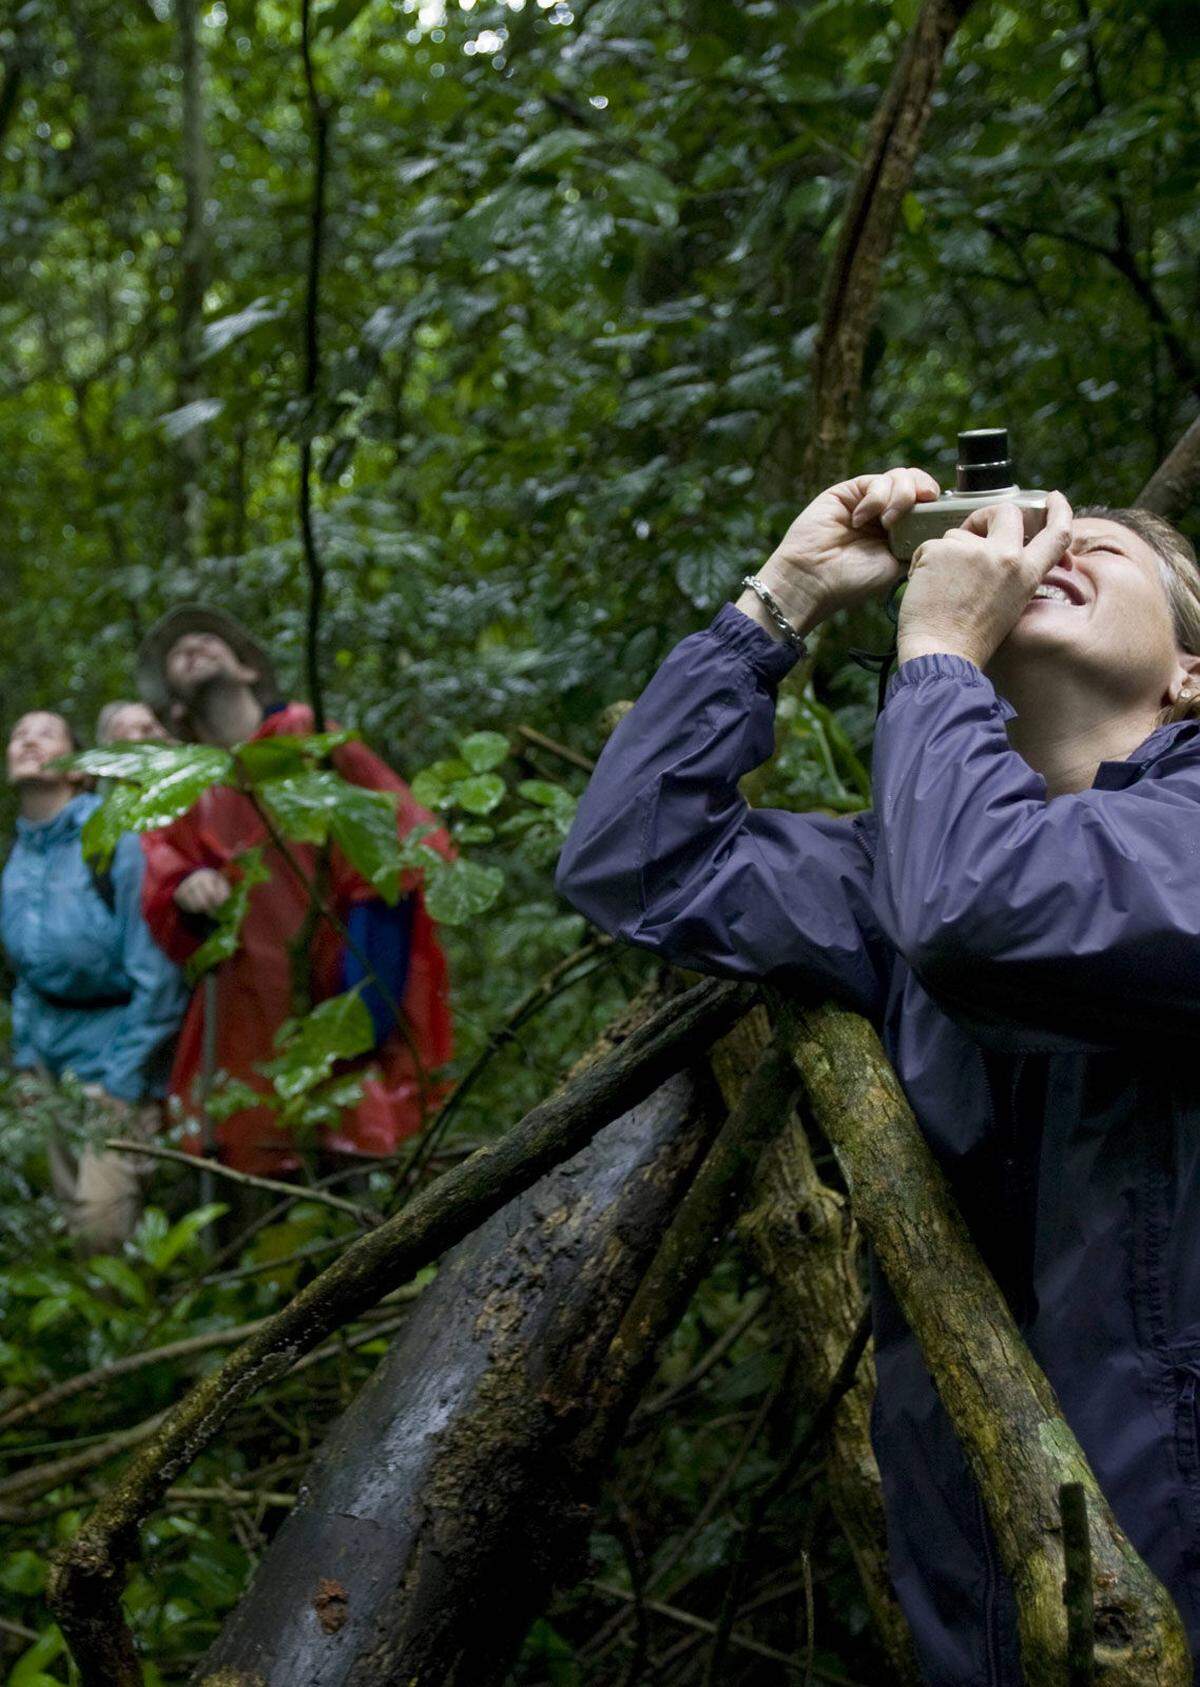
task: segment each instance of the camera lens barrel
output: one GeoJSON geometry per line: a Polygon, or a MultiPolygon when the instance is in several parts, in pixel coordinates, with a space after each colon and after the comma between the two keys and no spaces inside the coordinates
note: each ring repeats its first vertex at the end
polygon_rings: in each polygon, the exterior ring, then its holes
{"type": "Polygon", "coordinates": [[[1009,453],[1008,432],[1006,427],[975,429],[958,433],[958,458],[956,470],[956,489],[960,492],[978,492],[1015,486],[1016,482],[1013,466],[1009,453]]]}

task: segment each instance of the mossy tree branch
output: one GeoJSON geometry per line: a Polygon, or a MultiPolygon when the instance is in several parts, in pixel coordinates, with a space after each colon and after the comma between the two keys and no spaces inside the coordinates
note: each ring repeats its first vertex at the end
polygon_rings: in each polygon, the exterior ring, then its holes
{"type": "Polygon", "coordinates": [[[1043,1373],[1029,1352],[1002,1296],[978,1254],[873,1029],[863,1019],[827,1004],[816,1008],[779,1004],[810,1106],[844,1168],[855,1212],[922,1347],[927,1365],[980,1488],[1017,1604],[1022,1659],[1028,1687],[1060,1687],[1067,1678],[1069,1647],[1060,1491],[1064,1483],[1080,1484],[1086,1497],[1094,1575],[1094,1626],[1097,1667],[1108,1687],[1183,1687],[1193,1679],[1187,1639],[1172,1601],[1124,1537],[1043,1373]]]}

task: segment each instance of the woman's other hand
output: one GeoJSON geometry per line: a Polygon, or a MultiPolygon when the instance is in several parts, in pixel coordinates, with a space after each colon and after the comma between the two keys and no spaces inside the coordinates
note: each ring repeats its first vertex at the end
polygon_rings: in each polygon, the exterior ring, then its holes
{"type": "MultiPolygon", "coordinates": [[[[837,610],[886,592],[903,573],[887,543],[887,530],[916,504],[938,498],[939,484],[923,469],[897,467],[882,473],[861,475],[826,489],[795,518],[781,542],[758,573],[796,629],[803,634],[837,610]]],[[[776,630],[756,596],[748,590],[738,599],[738,607],[770,631],[776,630]]]]}
{"type": "Polygon", "coordinates": [[[919,546],[914,553],[898,622],[898,658],[901,663],[916,656],[934,653],[958,654],[983,669],[1017,621],[1044,577],[1062,558],[1071,542],[1072,509],[1065,497],[1056,490],[1047,499],[1045,524],[1026,544],[1022,511],[1013,503],[994,504],[973,512],[962,526],[919,546]]]}
{"type": "Polygon", "coordinates": [[[209,868],[203,868],[195,871],[182,880],[174,894],[175,903],[185,912],[195,914],[213,914],[227,899],[231,893],[229,883],[220,872],[209,868]]]}

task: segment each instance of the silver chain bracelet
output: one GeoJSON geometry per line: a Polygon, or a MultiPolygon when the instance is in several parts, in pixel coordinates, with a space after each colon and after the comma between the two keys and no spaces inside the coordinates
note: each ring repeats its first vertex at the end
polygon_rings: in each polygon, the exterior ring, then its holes
{"type": "Polygon", "coordinates": [[[805,658],[808,653],[808,646],[804,637],[791,625],[773,594],[755,575],[745,575],[742,580],[742,587],[752,590],[762,603],[771,619],[797,658],[805,658]]]}

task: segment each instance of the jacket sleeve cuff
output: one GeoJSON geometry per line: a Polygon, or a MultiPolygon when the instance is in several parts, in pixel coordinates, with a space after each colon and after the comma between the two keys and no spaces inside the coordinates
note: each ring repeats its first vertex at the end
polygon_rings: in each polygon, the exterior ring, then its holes
{"type": "Polygon", "coordinates": [[[730,602],[723,606],[710,625],[708,632],[729,650],[746,661],[757,676],[774,689],[795,665],[798,658],[786,644],[774,638],[730,602]]]}
{"type": "Polygon", "coordinates": [[[885,696],[885,708],[896,693],[911,688],[926,691],[941,682],[948,682],[952,685],[980,686],[990,692],[1001,719],[1006,721],[1014,717],[1017,711],[1008,701],[995,692],[992,683],[978,666],[965,657],[950,652],[937,652],[911,658],[902,663],[889,681],[885,696]]]}

